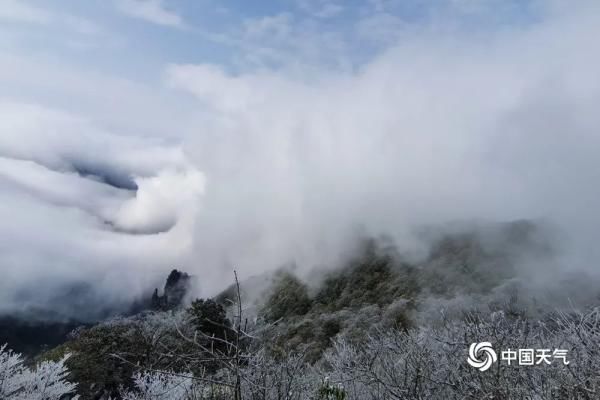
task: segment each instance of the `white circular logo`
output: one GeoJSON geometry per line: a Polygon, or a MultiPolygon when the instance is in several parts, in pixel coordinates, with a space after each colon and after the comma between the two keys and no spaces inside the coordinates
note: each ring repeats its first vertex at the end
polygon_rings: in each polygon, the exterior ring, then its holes
{"type": "Polygon", "coordinates": [[[481,371],[485,371],[489,369],[493,363],[497,362],[497,355],[492,346],[490,342],[481,342],[479,343],[471,343],[469,350],[469,355],[467,361],[473,367],[477,368],[481,371]],[[478,358],[481,354],[484,358],[482,359],[478,358]]]}

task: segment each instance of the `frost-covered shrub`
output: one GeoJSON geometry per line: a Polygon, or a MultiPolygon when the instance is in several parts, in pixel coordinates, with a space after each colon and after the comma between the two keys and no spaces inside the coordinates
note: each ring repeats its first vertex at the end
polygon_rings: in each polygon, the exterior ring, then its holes
{"type": "Polygon", "coordinates": [[[377,333],[361,344],[350,343],[343,338],[338,338],[331,349],[325,354],[321,372],[330,376],[332,383],[343,382],[349,399],[522,399],[526,398],[537,399],[555,398],[566,399],[597,399],[600,388],[600,310],[594,310],[588,313],[558,314],[544,320],[532,321],[521,317],[513,318],[499,312],[483,317],[478,315],[470,320],[448,322],[435,328],[425,327],[408,331],[386,331],[377,333]],[[466,361],[469,344],[483,340],[491,342],[497,349],[516,349],[523,348],[546,349],[560,348],[568,350],[570,364],[566,366],[559,362],[548,365],[524,366],[495,363],[490,370],[482,372],[470,366],[466,361]]]}
{"type": "Polygon", "coordinates": [[[7,344],[0,347],[0,399],[29,400],[58,400],[75,391],[76,385],[66,381],[67,370],[65,366],[65,361],[70,357],[66,354],[63,358],[56,362],[48,361],[44,361],[39,364],[33,369],[26,367],[22,356],[7,349],[7,344]]]}
{"type": "Polygon", "coordinates": [[[285,400],[301,400],[313,398],[316,393],[320,381],[320,377],[317,371],[310,367],[305,358],[306,349],[284,355],[280,354],[277,360],[262,348],[249,357],[248,364],[242,371],[244,378],[242,382],[242,392],[247,399],[254,400],[280,399],[285,400]]]}
{"type": "Polygon", "coordinates": [[[129,391],[125,391],[121,394],[122,400],[228,400],[233,398],[233,391],[229,385],[216,383],[219,377],[208,378],[204,380],[200,377],[196,377],[190,373],[178,374],[171,371],[165,371],[161,372],[154,372],[136,373],[133,377],[135,388],[129,391]]]}
{"type": "Polygon", "coordinates": [[[194,392],[194,387],[192,378],[192,374],[176,374],[169,372],[159,373],[154,372],[150,373],[136,373],[133,377],[137,391],[132,391],[128,392],[123,395],[123,400],[185,400],[193,398],[194,392]]]}
{"type": "Polygon", "coordinates": [[[600,308],[586,313],[555,313],[537,321],[499,311],[485,315],[477,314],[462,320],[442,321],[439,325],[403,330],[376,330],[363,341],[356,342],[338,335],[321,361],[314,365],[307,361],[308,348],[302,348],[273,356],[259,340],[248,352],[243,354],[239,371],[224,369],[208,376],[169,373],[138,375],[134,377],[137,389],[124,395],[127,400],[198,399],[233,399],[233,387],[239,375],[242,398],[250,400],[303,400],[342,399],[346,400],[381,399],[457,399],[597,399],[600,386],[600,308]],[[497,350],[506,349],[532,348],[536,349],[559,348],[568,350],[570,365],[559,363],[526,367],[497,362],[488,371],[482,372],[467,363],[467,354],[470,343],[489,340],[497,350]],[[160,393],[172,393],[165,397],[159,397],[160,393]]]}
{"type": "Polygon", "coordinates": [[[154,369],[184,371],[189,368],[189,363],[180,356],[189,352],[188,345],[182,338],[179,332],[190,336],[194,333],[187,314],[182,310],[172,312],[147,312],[126,318],[120,317],[109,320],[87,329],[80,331],[76,337],[43,357],[55,359],[65,353],[73,354],[66,363],[72,379],[78,383],[78,393],[85,398],[106,395],[116,396],[121,387],[134,388],[134,383],[131,377],[140,368],[150,367],[154,369]]]}

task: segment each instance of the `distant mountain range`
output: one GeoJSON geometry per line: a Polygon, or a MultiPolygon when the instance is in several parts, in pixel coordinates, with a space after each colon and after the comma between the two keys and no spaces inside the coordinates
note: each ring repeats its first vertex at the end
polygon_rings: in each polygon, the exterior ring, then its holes
{"type": "Polygon", "coordinates": [[[188,291],[193,278],[188,274],[174,269],[168,276],[161,294],[157,288],[142,299],[120,306],[107,306],[99,312],[91,315],[89,319],[68,317],[68,315],[85,315],[80,312],[74,313],[75,308],[98,307],[96,299],[91,297],[89,293],[92,289],[89,284],[84,283],[70,285],[61,292],[62,299],[57,299],[56,304],[65,305],[57,310],[49,309],[30,309],[25,313],[10,315],[0,315],[0,344],[9,343],[12,349],[27,356],[33,356],[59,345],[68,340],[71,332],[78,328],[91,326],[98,322],[117,315],[128,316],[134,315],[147,310],[158,310],[162,311],[180,307],[188,291]],[[68,306],[68,310],[63,309],[68,306]]]}

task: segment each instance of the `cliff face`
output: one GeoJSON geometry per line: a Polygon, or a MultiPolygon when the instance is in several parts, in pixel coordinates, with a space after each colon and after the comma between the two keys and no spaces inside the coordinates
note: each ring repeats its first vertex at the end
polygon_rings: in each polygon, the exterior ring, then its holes
{"type": "Polygon", "coordinates": [[[173,269],[168,277],[164,287],[162,296],[158,294],[158,288],[155,288],[151,301],[151,308],[154,310],[168,310],[177,308],[182,305],[185,297],[191,286],[191,277],[189,274],[173,269]]]}

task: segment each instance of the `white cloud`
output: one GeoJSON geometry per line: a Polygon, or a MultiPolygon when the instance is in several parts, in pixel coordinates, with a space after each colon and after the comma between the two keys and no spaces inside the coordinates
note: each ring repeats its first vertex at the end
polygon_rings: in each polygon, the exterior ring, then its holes
{"type": "Polygon", "coordinates": [[[29,5],[26,1],[20,0],[3,0],[0,4],[0,20],[4,20],[33,23],[48,23],[53,18],[51,14],[40,8],[29,5]]]}
{"type": "Polygon", "coordinates": [[[271,16],[266,16],[258,18],[246,20],[244,24],[245,30],[245,34],[249,36],[249,37],[263,39],[267,37],[279,39],[287,39],[292,30],[292,16],[288,13],[283,13],[271,16]]]}
{"type": "Polygon", "coordinates": [[[124,14],[131,17],[140,19],[159,25],[168,26],[178,28],[184,28],[185,25],[181,17],[176,13],[166,8],[165,3],[161,0],[117,0],[117,8],[124,14]]]}
{"type": "Polygon", "coordinates": [[[6,101],[0,101],[0,117],[3,123],[0,129],[0,200],[3,205],[0,214],[6,224],[0,227],[0,259],[6,279],[0,283],[0,302],[3,308],[43,307],[62,285],[95,281],[101,293],[110,293],[109,302],[126,300],[141,294],[148,281],[172,267],[179,260],[190,257],[191,246],[190,239],[203,193],[204,177],[189,161],[178,146],[147,138],[117,135],[99,128],[84,118],[38,105],[6,101]],[[17,300],[15,296],[22,288],[35,286],[42,281],[40,293],[32,298],[17,300]],[[116,278],[131,275],[145,275],[135,282],[116,278]],[[132,190],[133,181],[138,190],[132,190]]]}
{"type": "MultiPolygon", "coordinates": [[[[289,64],[312,53],[313,70],[246,69],[236,73],[220,65],[170,64],[166,71],[168,90],[161,83],[143,84],[43,57],[0,55],[0,81],[5,99],[0,105],[0,261],[4,272],[0,285],[0,305],[16,308],[15,293],[22,287],[56,287],[62,282],[80,279],[95,282],[105,294],[129,297],[145,289],[149,279],[174,266],[201,276],[202,295],[214,294],[230,281],[233,266],[243,278],[296,260],[302,272],[316,266],[333,265],[355,233],[394,234],[402,246],[408,246],[411,228],[422,224],[469,219],[502,220],[543,216],[554,219],[578,246],[580,261],[597,260],[598,215],[592,211],[600,195],[596,187],[600,89],[600,56],[593,51],[600,24],[597,6],[549,15],[527,28],[494,30],[483,35],[430,31],[408,35],[355,70],[342,72],[322,62],[324,45],[313,37],[322,33],[315,28],[307,35],[293,17],[260,18],[239,30],[243,49],[271,48],[289,64]]],[[[35,301],[44,304],[44,292],[35,301]]]]}
{"type": "MultiPolygon", "coordinates": [[[[66,42],[76,44],[81,47],[86,47],[90,46],[90,38],[96,36],[104,36],[105,32],[103,27],[99,24],[86,18],[79,16],[31,5],[27,0],[0,0],[0,21],[6,21],[7,23],[0,25],[0,33],[8,47],[12,47],[16,43],[24,43],[34,29],[44,34],[47,39],[53,39],[54,34],[61,31],[65,31],[69,38],[66,42]],[[20,25],[27,25],[27,30],[19,29],[20,25]],[[50,37],[46,36],[51,32],[50,37]]],[[[53,43],[49,40],[48,44],[50,48],[53,43]]]]}
{"type": "Polygon", "coordinates": [[[161,170],[151,177],[139,177],[135,179],[138,188],[135,198],[131,198],[124,202],[116,215],[114,223],[118,228],[136,232],[167,232],[179,223],[191,222],[196,215],[199,200],[204,193],[205,183],[205,176],[199,171],[190,168],[180,171],[169,169],[161,170]]]}
{"type": "Polygon", "coordinates": [[[453,33],[441,38],[432,33],[407,37],[404,43],[375,58],[357,73],[322,73],[313,80],[298,80],[278,71],[232,74],[214,65],[175,65],[168,69],[170,84],[192,93],[200,100],[198,107],[212,110],[201,124],[204,134],[191,136],[186,142],[195,159],[201,160],[208,182],[197,232],[211,231],[211,239],[199,239],[198,252],[227,254],[226,259],[247,274],[294,259],[304,266],[330,259],[323,247],[337,251],[348,232],[358,225],[370,233],[391,233],[404,238],[413,226],[443,221],[480,219],[497,220],[544,217],[554,220],[581,244],[598,219],[580,215],[581,208],[600,194],[588,184],[594,180],[597,160],[590,150],[600,145],[593,133],[600,120],[592,105],[600,101],[600,82],[595,71],[600,65],[600,57],[589,53],[599,23],[597,15],[583,13],[551,19],[528,29],[497,33],[492,37],[453,33]]]}
{"type": "Polygon", "coordinates": [[[326,0],[298,0],[298,4],[299,8],[310,14],[310,15],[314,17],[327,19],[338,15],[344,11],[344,7],[336,1],[326,0]]]}
{"type": "Polygon", "coordinates": [[[377,13],[364,18],[357,22],[356,31],[359,36],[373,42],[387,47],[398,43],[402,33],[408,29],[405,22],[400,18],[392,14],[384,13],[377,13]]]}

